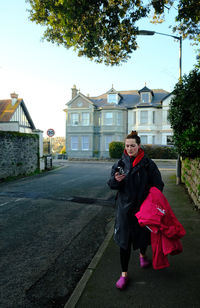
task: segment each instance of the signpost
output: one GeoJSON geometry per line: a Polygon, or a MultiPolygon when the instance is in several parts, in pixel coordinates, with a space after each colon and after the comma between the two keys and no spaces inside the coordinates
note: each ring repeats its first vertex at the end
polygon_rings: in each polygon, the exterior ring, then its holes
{"type": "Polygon", "coordinates": [[[51,136],[52,138],[55,134],[55,133],[54,129],[51,128],[47,130],[47,134],[49,138],[50,136],[50,156],[47,156],[46,159],[46,169],[51,169],[52,167],[52,158],[51,154],[52,150],[52,144],[51,139],[52,141],[51,136]]]}
{"type": "Polygon", "coordinates": [[[54,129],[51,128],[47,130],[47,133],[48,137],[52,137],[56,134],[55,133],[54,129]]]}

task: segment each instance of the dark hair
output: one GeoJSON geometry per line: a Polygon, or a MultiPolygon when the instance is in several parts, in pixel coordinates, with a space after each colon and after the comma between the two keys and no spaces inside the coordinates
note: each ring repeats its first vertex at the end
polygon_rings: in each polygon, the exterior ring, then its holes
{"type": "Polygon", "coordinates": [[[135,139],[137,144],[140,145],[141,141],[139,136],[138,135],[137,131],[131,131],[131,133],[127,135],[126,139],[135,139]]]}

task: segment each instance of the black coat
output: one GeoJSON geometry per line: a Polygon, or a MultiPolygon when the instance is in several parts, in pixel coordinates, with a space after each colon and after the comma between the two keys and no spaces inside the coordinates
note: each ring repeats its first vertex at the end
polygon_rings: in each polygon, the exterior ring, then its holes
{"type": "Polygon", "coordinates": [[[123,154],[122,158],[118,162],[113,165],[111,172],[111,176],[108,182],[109,187],[118,191],[117,196],[117,209],[114,234],[114,238],[117,244],[123,249],[127,249],[129,240],[131,239],[134,249],[143,248],[150,244],[150,232],[147,228],[139,226],[135,213],[139,211],[141,205],[146,198],[148,194],[150,187],[154,186],[162,191],[164,184],[162,180],[161,175],[155,163],[150,159],[144,155],[140,162],[136,166],[132,167],[133,160],[127,155],[123,154]],[[119,165],[123,168],[126,175],[125,179],[121,182],[116,181],[114,176],[119,165]]]}

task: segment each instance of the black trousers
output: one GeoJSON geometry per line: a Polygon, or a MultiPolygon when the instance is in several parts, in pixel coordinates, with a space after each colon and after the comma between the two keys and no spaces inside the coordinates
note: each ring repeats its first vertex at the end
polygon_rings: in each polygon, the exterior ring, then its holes
{"type": "MultiPolygon", "coordinates": [[[[120,257],[122,272],[127,272],[128,270],[128,266],[130,258],[131,252],[131,248],[132,242],[133,241],[129,240],[128,248],[126,250],[120,247],[120,257]]],[[[147,247],[147,246],[140,248],[140,253],[143,255],[145,255],[147,247]]]]}

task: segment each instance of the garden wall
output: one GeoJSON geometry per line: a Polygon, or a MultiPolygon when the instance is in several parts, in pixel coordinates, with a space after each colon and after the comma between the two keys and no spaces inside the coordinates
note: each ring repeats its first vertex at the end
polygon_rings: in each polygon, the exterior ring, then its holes
{"type": "Polygon", "coordinates": [[[39,169],[39,138],[37,134],[27,134],[15,132],[8,132],[0,131],[0,179],[4,179],[8,177],[13,177],[21,175],[25,175],[33,173],[39,169]]]}
{"type": "Polygon", "coordinates": [[[182,181],[185,185],[188,190],[189,194],[197,207],[200,209],[200,158],[192,159],[187,158],[183,160],[182,161],[182,168],[181,177],[182,181]]]}

